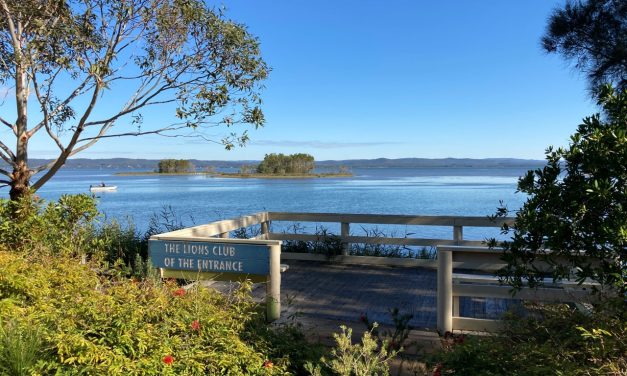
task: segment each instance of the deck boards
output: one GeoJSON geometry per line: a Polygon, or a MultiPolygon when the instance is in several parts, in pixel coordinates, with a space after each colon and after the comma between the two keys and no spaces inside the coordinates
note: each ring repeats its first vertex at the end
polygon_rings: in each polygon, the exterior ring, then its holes
{"type": "Polygon", "coordinates": [[[289,261],[289,271],[282,275],[282,303],[287,313],[343,321],[358,321],[361,314],[367,314],[369,319],[384,324],[392,325],[390,310],[396,307],[403,313],[411,313],[415,315],[409,324],[417,328],[434,328],[436,318],[435,308],[436,276],[435,271],[427,269],[377,266],[343,265],[297,261],[289,261]]]}
{"type": "MultiPolygon", "coordinates": [[[[341,323],[357,323],[362,313],[366,314],[370,321],[389,326],[393,324],[390,312],[393,308],[399,308],[401,314],[414,314],[409,324],[418,330],[434,330],[436,326],[436,271],[432,269],[385,266],[336,264],[307,261],[288,260],[289,269],[282,276],[281,288],[282,318],[302,317],[307,320],[316,319],[341,323]]],[[[460,298],[460,312],[462,316],[481,318],[495,318],[511,305],[501,299],[460,298]]],[[[258,284],[253,291],[256,298],[261,301],[265,294],[264,284],[258,284]]],[[[223,290],[227,288],[225,284],[216,282],[212,286],[223,290]]]]}

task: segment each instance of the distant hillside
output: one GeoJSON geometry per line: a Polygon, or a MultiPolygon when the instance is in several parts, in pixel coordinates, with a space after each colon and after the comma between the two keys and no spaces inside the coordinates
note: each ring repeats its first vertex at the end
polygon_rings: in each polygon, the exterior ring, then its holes
{"type": "MultiPolygon", "coordinates": [[[[78,158],[67,160],[64,168],[81,169],[129,169],[147,171],[152,171],[157,169],[159,160],[145,159],[118,158],[104,159],[97,159],[78,158]]],[[[202,168],[210,166],[218,168],[238,168],[244,164],[256,164],[260,161],[222,161],[212,160],[204,161],[192,159],[191,162],[198,168],[202,168]]],[[[34,166],[50,162],[52,160],[46,159],[30,159],[28,164],[34,166]]]]}
{"type": "MultiPolygon", "coordinates": [[[[544,160],[533,160],[509,158],[490,158],[486,159],[452,158],[435,159],[419,158],[407,158],[395,159],[380,158],[374,159],[334,160],[316,161],[316,166],[324,168],[343,166],[350,168],[534,168],[544,165],[544,160]]],[[[156,170],[159,160],[145,159],[116,158],[106,159],[95,159],[77,158],[68,160],[64,168],[81,169],[116,169],[148,171],[156,170]]],[[[199,169],[211,166],[217,168],[238,168],[243,165],[256,165],[261,161],[250,160],[232,161],[210,160],[200,160],[192,159],[191,162],[199,169]]],[[[46,159],[31,159],[29,164],[34,167],[51,161],[46,159]]]]}
{"type": "Polygon", "coordinates": [[[421,158],[407,158],[395,159],[380,158],[376,159],[337,160],[320,161],[315,164],[319,166],[337,166],[341,165],[353,168],[383,168],[387,167],[392,168],[459,168],[463,167],[474,168],[532,167],[537,167],[543,165],[545,161],[537,160],[533,160],[509,158],[490,158],[486,159],[454,158],[433,159],[421,158]]]}

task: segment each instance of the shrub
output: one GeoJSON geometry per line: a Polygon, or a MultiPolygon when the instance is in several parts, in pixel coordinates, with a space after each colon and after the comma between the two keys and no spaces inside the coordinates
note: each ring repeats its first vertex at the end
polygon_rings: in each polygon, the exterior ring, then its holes
{"type": "MultiPolygon", "coordinates": [[[[265,322],[262,307],[251,300],[249,283],[243,283],[240,289],[229,295],[198,287],[184,290],[173,281],[162,282],[155,274],[145,257],[147,235],[142,237],[130,226],[124,227],[115,222],[95,226],[93,219],[97,216],[93,199],[85,195],[77,196],[64,196],[57,202],[45,203],[40,200],[0,201],[0,374],[18,374],[197,375],[215,374],[256,375],[283,374],[287,372],[303,372],[303,362],[319,357],[320,349],[305,342],[304,337],[296,328],[271,329],[265,322]]],[[[162,223],[155,222],[155,226],[176,226],[175,222],[167,219],[162,223]]]]}
{"type": "Polygon", "coordinates": [[[97,274],[93,265],[82,265],[76,259],[60,257],[38,256],[2,251],[0,255],[0,317],[9,322],[16,321],[31,327],[40,328],[47,352],[28,371],[43,374],[171,374],[190,375],[213,374],[269,374],[285,372],[285,368],[278,363],[271,369],[264,367],[264,361],[270,357],[242,339],[245,329],[252,329],[248,325],[261,311],[248,294],[247,287],[230,297],[202,288],[184,290],[175,284],[146,280],[141,282],[97,274]]]}
{"type": "Polygon", "coordinates": [[[56,254],[62,254],[75,255],[83,252],[86,247],[86,242],[93,230],[92,223],[98,214],[94,199],[84,193],[80,195],[62,195],[58,201],[46,203],[41,199],[29,195],[14,201],[4,199],[0,201],[0,244],[4,244],[7,248],[18,251],[47,251],[56,254]],[[47,246],[42,248],[42,244],[47,246]]]}
{"type": "MultiPolygon", "coordinates": [[[[616,311],[623,316],[627,310],[625,298],[627,291],[627,90],[617,92],[609,86],[601,87],[598,103],[603,108],[603,116],[598,114],[585,118],[572,137],[568,148],[548,149],[546,155],[547,163],[544,168],[529,172],[519,180],[518,190],[529,195],[528,199],[517,213],[515,224],[511,229],[506,225],[503,229],[505,233],[512,233],[512,239],[500,244],[505,250],[506,268],[500,273],[504,280],[516,288],[521,288],[526,282],[531,286],[541,284],[544,275],[533,266],[536,261],[545,261],[554,266],[553,278],[559,280],[571,277],[571,272],[577,281],[591,279],[598,282],[618,298],[612,303],[617,303],[616,311]]],[[[497,215],[506,215],[508,209],[500,208],[497,215]]]]}
{"type": "Polygon", "coordinates": [[[535,315],[524,318],[509,315],[504,322],[504,330],[497,336],[452,336],[445,339],[445,351],[438,353],[432,361],[443,375],[574,375],[623,375],[627,373],[627,328],[624,321],[600,313],[595,315],[585,315],[565,305],[545,305],[533,307],[535,315]]]}
{"type": "MultiPolygon", "coordinates": [[[[308,364],[307,368],[311,375],[317,376],[329,374],[341,376],[364,376],[385,375],[389,375],[389,368],[388,361],[397,355],[395,351],[388,351],[388,346],[386,342],[379,345],[377,341],[370,331],[365,331],[360,343],[353,344],[351,339],[352,335],[352,329],[341,325],[341,333],[332,335],[336,342],[336,347],[331,350],[330,358],[321,358],[322,366],[318,365],[308,364]]],[[[376,324],[372,327],[376,329],[376,324]]]]}

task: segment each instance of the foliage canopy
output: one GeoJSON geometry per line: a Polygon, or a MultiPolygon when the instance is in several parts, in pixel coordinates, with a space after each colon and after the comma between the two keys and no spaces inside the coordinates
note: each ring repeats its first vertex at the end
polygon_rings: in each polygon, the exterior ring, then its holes
{"type": "Polygon", "coordinates": [[[563,8],[556,9],[550,17],[546,32],[542,40],[542,46],[548,53],[558,53],[568,60],[574,61],[574,67],[586,74],[591,88],[595,89],[604,84],[609,83],[614,85],[618,90],[627,89],[627,2],[620,0],[589,0],[585,2],[568,0],[563,8]]]}
{"type": "Polygon", "coordinates": [[[276,174],[280,175],[287,174],[306,174],[311,173],[315,166],[314,157],[308,154],[300,153],[289,155],[270,153],[272,154],[266,154],[263,161],[257,166],[257,172],[263,174],[276,174]]]}
{"type": "Polygon", "coordinates": [[[11,198],[23,196],[35,174],[44,171],[31,186],[35,191],[55,174],[68,158],[90,147],[103,138],[152,134],[185,137],[198,137],[223,144],[228,149],[245,143],[248,138],[245,131],[234,131],[220,140],[204,132],[213,127],[251,124],[257,127],[264,123],[264,116],[259,108],[261,83],[267,77],[268,68],[261,58],[258,41],[241,25],[226,19],[220,10],[210,8],[202,0],[56,0],[50,1],[34,0],[12,1],[0,0],[0,84],[10,87],[15,99],[5,102],[3,114],[15,114],[15,122],[0,116],[0,125],[12,131],[0,141],[0,157],[11,167],[0,171],[8,179],[1,181],[11,186],[11,198]],[[59,152],[52,162],[39,166],[28,166],[28,145],[33,136],[45,139],[59,152]],[[171,120],[159,118],[159,124],[144,124],[143,120],[147,110],[157,106],[172,112],[171,120]],[[13,139],[16,145],[13,149],[5,138],[13,139]],[[107,106],[98,106],[106,100],[107,106]]]}
{"type": "Polygon", "coordinates": [[[164,159],[159,161],[158,166],[158,173],[184,173],[191,172],[195,171],[195,167],[191,161],[187,160],[164,159]]]}

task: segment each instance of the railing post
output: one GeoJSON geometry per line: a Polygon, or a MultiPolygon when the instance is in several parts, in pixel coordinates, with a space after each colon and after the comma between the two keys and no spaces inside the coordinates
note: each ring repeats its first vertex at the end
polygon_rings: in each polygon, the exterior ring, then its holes
{"type": "Polygon", "coordinates": [[[452,265],[452,251],[439,249],[437,251],[438,266],[437,275],[437,328],[442,333],[453,331],[453,312],[452,265]]]}
{"type": "MultiPolygon", "coordinates": [[[[453,238],[457,246],[458,245],[462,245],[463,239],[463,226],[459,225],[455,225],[454,227],[453,238]]],[[[458,296],[453,296],[452,299],[453,312],[453,316],[457,317],[459,316],[460,304],[460,297],[458,296]]]]}
{"type": "Polygon", "coordinates": [[[456,245],[462,245],[461,243],[463,240],[463,226],[459,225],[455,225],[453,230],[453,241],[454,239],[456,245]]]}
{"type": "Polygon", "coordinates": [[[341,225],[341,229],[342,247],[343,245],[342,254],[345,256],[349,255],[350,251],[350,247],[351,245],[346,240],[349,235],[350,231],[350,224],[342,221],[341,225]]]}
{"type": "Polygon", "coordinates": [[[281,249],[281,245],[269,245],[270,261],[270,274],[268,278],[266,289],[266,319],[268,323],[279,319],[281,310],[280,297],[281,275],[280,259],[281,249]]]}
{"type": "Polygon", "coordinates": [[[262,238],[268,240],[269,234],[269,221],[263,221],[265,222],[261,222],[261,232],[262,238]]]}

